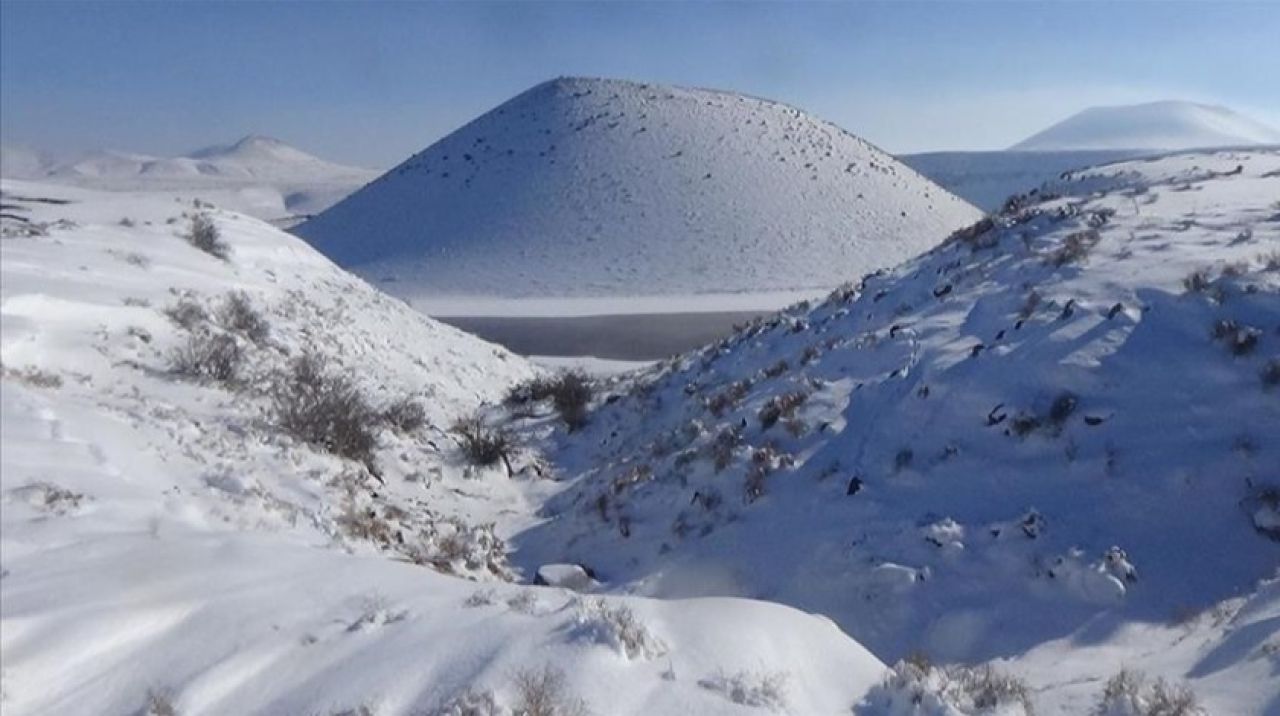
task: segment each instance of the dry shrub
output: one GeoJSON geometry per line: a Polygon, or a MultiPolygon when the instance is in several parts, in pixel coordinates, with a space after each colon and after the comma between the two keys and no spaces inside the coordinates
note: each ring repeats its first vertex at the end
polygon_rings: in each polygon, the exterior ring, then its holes
{"type": "Polygon", "coordinates": [[[375,431],[382,417],[373,409],[353,382],[344,376],[330,372],[324,359],[317,354],[307,353],[294,360],[288,373],[280,378],[275,389],[274,406],[278,425],[294,437],[333,454],[362,463],[376,474],[373,452],[376,446],[375,431]]]}
{"type": "Polygon", "coordinates": [[[752,384],[748,378],[733,383],[723,390],[710,398],[707,402],[706,407],[714,416],[719,417],[737,406],[742,399],[748,394],[752,384]]]}
{"type": "Polygon", "coordinates": [[[1230,319],[1223,319],[1215,322],[1212,331],[1213,337],[1228,347],[1235,356],[1243,356],[1252,352],[1257,346],[1261,333],[1259,329],[1250,326],[1242,325],[1230,319]]]}
{"type": "Polygon", "coordinates": [[[555,382],[552,393],[553,402],[560,416],[571,432],[584,426],[587,421],[587,408],[593,394],[592,384],[583,372],[577,371],[563,373],[555,382]]]}
{"type": "Polygon", "coordinates": [[[219,259],[226,260],[230,253],[230,247],[222,238],[219,230],[208,214],[201,212],[192,216],[188,230],[184,237],[192,246],[219,259]]]}
{"type": "Polygon", "coordinates": [[[235,339],[224,334],[198,332],[190,335],[186,343],[172,352],[170,360],[172,373],[192,379],[227,384],[234,382],[243,361],[243,352],[235,339]]]}
{"type": "Polygon", "coordinates": [[[396,400],[384,407],[381,413],[382,420],[394,429],[402,433],[411,433],[426,425],[426,412],[423,406],[411,398],[405,397],[396,400]]]}
{"type": "Polygon", "coordinates": [[[451,431],[460,437],[463,453],[470,464],[483,467],[495,465],[500,461],[506,466],[508,473],[512,471],[510,459],[514,454],[516,448],[513,437],[504,429],[487,427],[479,416],[470,416],[459,420],[452,426],[451,431]]]}
{"type": "Polygon", "coordinates": [[[1048,259],[1051,264],[1058,267],[1080,262],[1087,257],[1092,250],[1101,240],[1101,234],[1095,229],[1091,228],[1069,234],[1064,238],[1060,246],[1051,253],[1048,259]]]}
{"type": "Polygon", "coordinates": [[[758,416],[762,430],[767,430],[777,423],[780,419],[793,417],[797,409],[806,402],[808,397],[807,393],[800,391],[795,391],[770,398],[760,410],[758,416]]]}
{"type": "Polygon", "coordinates": [[[180,327],[190,331],[209,319],[208,313],[204,307],[194,299],[188,296],[183,296],[177,303],[165,308],[164,312],[167,317],[180,327]]]}
{"type": "Polygon", "coordinates": [[[564,672],[548,663],[540,670],[523,670],[517,673],[515,678],[516,702],[513,710],[517,716],[586,716],[589,712],[585,702],[569,693],[564,672]]]}
{"type": "Polygon", "coordinates": [[[61,375],[32,366],[26,366],[18,369],[3,368],[3,373],[5,377],[13,379],[30,386],[40,388],[59,388],[64,384],[61,375]]]}
{"type": "Polygon", "coordinates": [[[1184,278],[1182,282],[1185,293],[1205,293],[1212,285],[1212,280],[1210,270],[1206,268],[1202,268],[1194,271],[1184,278]]]}
{"type": "Polygon", "coordinates": [[[251,341],[258,344],[263,343],[269,335],[269,325],[259,312],[253,307],[248,295],[243,292],[237,291],[228,293],[217,313],[218,322],[227,330],[237,332],[244,336],[251,341]]]}
{"type": "Polygon", "coordinates": [[[508,391],[504,400],[507,405],[514,406],[537,402],[550,398],[555,392],[556,380],[543,376],[537,376],[528,380],[512,386],[508,391]]]}
{"type": "Polygon", "coordinates": [[[709,450],[717,473],[723,470],[730,464],[737,449],[744,442],[741,430],[735,427],[725,427],[717,435],[709,446],[709,450]]]}

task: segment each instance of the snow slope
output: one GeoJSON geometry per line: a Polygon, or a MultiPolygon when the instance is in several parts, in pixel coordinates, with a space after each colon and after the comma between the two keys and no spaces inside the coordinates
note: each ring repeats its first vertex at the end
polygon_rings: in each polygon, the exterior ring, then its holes
{"type": "Polygon", "coordinates": [[[160,715],[166,703],[182,714],[508,714],[521,703],[521,679],[549,666],[563,671],[565,704],[580,698],[596,713],[752,713],[771,706],[808,714],[844,714],[880,677],[884,666],[827,620],[778,605],[724,598],[673,602],[578,595],[565,589],[516,585],[501,539],[535,523],[534,508],[560,484],[536,478],[537,455],[523,450],[513,461],[516,474],[467,467],[447,425],[538,372],[523,359],[431,320],[346,274],[301,241],[252,218],[154,192],[105,192],[28,182],[4,181],[0,249],[0,711],[9,714],[160,715]],[[406,431],[376,426],[376,471],[299,441],[282,430],[271,399],[291,361],[307,350],[318,352],[377,408],[407,397],[422,407],[426,424],[406,431]],[[173,354],[193,336],[227,336],[246,356],[233,381],[193,381],[173,373],[173,354]],[[210,216],[230,249],[226,261],[199,251],[179,236],[197,211],[210,216]],[[241,295],[270,325],[263,334],[236,327],[225,310],[232,295],[241,295]]]}
{"type": "Polygon", "coordinates": [[[10,148],[6,148],[4,176],[113,191],[180,191],[254,216],[287,224],[326,208],[377,176],[375,171],[328,162],[270,137],[249,135],[230,145],[204,148],[185,156],[170,158],[107,150],[62,163],[47,161],[34,164],[30,153],[9,157],[10,148]]]}
{"type": "Polygon", "coordinates": [[[1181,101],[1161,101],[1144,104],[1088,108],[1010,147],[1014,151],[1048,151],[1126,149],[1171,150],[1280,144],[1280,131],[1224,107],[1181,101]]]}
{"type": "Polygon", "coordinates": [[[1210,713],[1256,714],[1280,712],[1280,598],[1273,584],[1258,588],[1280,561],[1280,189],[1280,150],[1182,154],[1080,171],[888,272],[874,273],[815,306],[801,305],[745,328],[729,339],[617,383],[581,431],[546,438],[570,488],[546,503],[547,521],[513,538],[520,562],[574,561],[591,566],[611,590],[653,596],[735,595],[768,599],[827,615],[887,662],[919,649],[938,662],[1009,659],[1002,667],[1029,677],[1040,713],[1086,713],[1107,679],[1125,665],[1193,686],[1210,713]]]}
{"type": "Polygon", "coordinates": [[[445,295],[525,297],[687,295],[829,288],[850,275],[895,263],[930,247],[938,237],[977,218],[977,211],[855,136],[786,105],[731,93],[594,79],[562,78],[536,86],[457,130],[295,231],[334,260],[418,305],[421,298],[445,295]]]}

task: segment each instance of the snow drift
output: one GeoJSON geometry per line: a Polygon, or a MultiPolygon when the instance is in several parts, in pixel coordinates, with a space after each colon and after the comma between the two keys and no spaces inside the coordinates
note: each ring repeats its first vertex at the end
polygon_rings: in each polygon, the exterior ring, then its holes
{"type": "Polygon", "coordinates": [[[857,137],[786,105],[732,93],[595,79],[562,78],[536,86],[457,130],[295,231],[328,256],[404,298],[446,294],[497,296],[619,296],[749,292],[831,288],[848,276],[892,264],[923,251],[954,228],[977,219],[976,210],[857,137]]]}

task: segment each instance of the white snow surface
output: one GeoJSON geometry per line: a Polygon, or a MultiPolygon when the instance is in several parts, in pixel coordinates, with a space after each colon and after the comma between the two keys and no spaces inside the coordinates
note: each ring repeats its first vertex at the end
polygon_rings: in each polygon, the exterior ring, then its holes
{"type": "Polygon", "coordinates": [[[946,233],[977,218],[978,211],[850,133],[783,104],[727,92],[584,78],[560,78],[534,87],[457,130],[294,231],[337,262],[417,305],[429,297],[614,297],[750,293],[832,288],[850,276],[894,264],[930,247],[946,233]]]}
{"type": "Polygon", "coordinates": [[[1105,106],[1088,108],[1014,145],[1009,149],[1019,151],[1114,150],[1128,149],[1169,150],[1280,144],[1280,131],[1225,107],[1182,101],[1168,100],[1135,105],[1105,106]]]}
{"type": "Polygon", "coordinates": [[[713,345],[616,381],[582,430],[548,437],[552,457],[572,487],[546,503],[548,521],[513,537],[517,562],[572,562],[590,567],[607,590],[668,598],[715,595],[763,598],[827,615],[887,663],[918,650],[938,663],[995,660],[1000,669],[1027,677],[1039,714],[1087,714],[1098,701],[1105,681],[1125,666],[1192,687],[1209,714],[1280,714],[1280,596],[1275,587],[1280,541],[1262,516],[1280,500],[1280,150],[1232,150],[1123,162],[1077,172],[891,271],[874,273],[816,305],[798,305],[713,345]]]}
{"type": "Polygon", "coordinates": [[[99,151],[64,162],[56,162],[33,150],[5,146],[2,169],[4,177],[57,183],[109,191],[179,192],[285,226],[323,210],[376,177],[376,171],[328,162],[271,137],[251,134],[230,145],[208,147],[180,157],[162,157],[110,150],[99,151]]]}
{"type": "Polygon", "coordinates": [[[521,705],[520,679],[548,667],[562,672],[566,705],[580,699],[593,714],[754,713],[731,692],[708,687],[727,673],[740,682],[781,685],[779,709],[806,714],[842,714],[880,679],[884,665],[826,619],[779,605],[733,598],[661,601],[621,596],[583,597],[563,589],[517,585],[500,542],[537,522],[536,507],[562,485],[536,477],[536,454],[524,449],[513,459],[515,473],[466,467],[447,425],[539,371],[525,360],[424,317],[341,270],[304,243],[256,219],[156,192],[104,192],[6,179],[0,225],[0,361],[0,709],[6,714],[161,714],[166,703],[179,714],[510,714],[521,705]],[[409,432],[377,428],[377,478],[361,465],[300,442],[278,429],[270,397],[275,375],[307,349],[326,355],[330,369],[350,378],[376,407],[406,396],[425,408],[426,425],[409,432]],[[193,332],[230,336],[247,357],[236,382],[228,385],[183,380],[171,372],[170,356],[193,332]],[[225,261],[199,251],[179,236],[196,210],[209,214],[231,249],[225,261]],[[242,293],[271,326],[257,342],[231,328],[220,312],[232,291],[242,293]],[[211,316],[183,329],[163,313],[183,300],[206,307],[211,316]]]}

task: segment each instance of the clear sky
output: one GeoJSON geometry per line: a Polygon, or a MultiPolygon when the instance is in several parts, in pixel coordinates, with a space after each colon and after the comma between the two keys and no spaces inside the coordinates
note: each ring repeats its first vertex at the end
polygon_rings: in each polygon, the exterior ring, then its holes
{"type": "Polygon", "coordinates": [[[605,3],[232,2],[228,3],[33,2],[0,0],[0,137],[5,142],[67,152],[107,147],[169,156],[255,132],[275,136],[327,158],[379,168],[389,166],[527,87],[558,75],[602,76],[734,90],[788,102],[834,122],[893,152],[1002,148],[1088,105],[1185,98],[1222,104],[1280,126],[1280,2],[1167,2],[605,3]]]}

